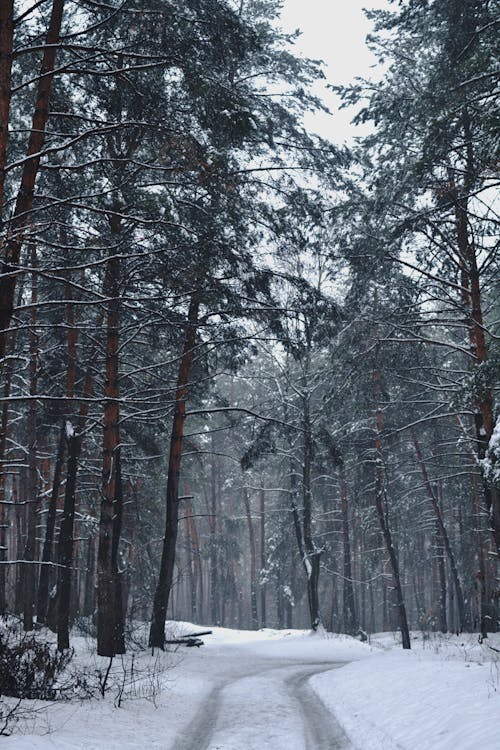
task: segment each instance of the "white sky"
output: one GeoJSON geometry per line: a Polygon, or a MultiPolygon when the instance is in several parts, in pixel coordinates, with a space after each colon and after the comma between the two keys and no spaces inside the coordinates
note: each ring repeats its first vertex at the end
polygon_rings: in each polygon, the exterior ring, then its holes
{"type": "MultiPolygon", "coordinates": [[[[365,37],[371,30],[371,26],[361,10],[365,7],[372,8],[389,8],[387,0],[284,0],[281,26],[289,32],[298,28],[303,32],[296,44],[296,49],[307,57],[324,60],[327,79],[326,83],[347,84],[356,76],[371,76],[371,67],[377,62],[366,46],[365,37]]],[[[308,128],[337,143],[348,140],[359,134],[350,121],[354,115],[354,110],[335,111],[337,101],[335,96],[321,85],[314,92],[322,95],[332,112],[332,116],[318,115],[305,119],[308,128]]]]}

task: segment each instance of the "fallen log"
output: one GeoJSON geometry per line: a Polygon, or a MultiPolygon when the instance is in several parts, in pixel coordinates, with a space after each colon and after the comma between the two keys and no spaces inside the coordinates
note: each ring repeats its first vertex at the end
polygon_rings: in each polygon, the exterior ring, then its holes
{"type": "Polygon", "coordinates": [[[186,637],[187,636],[176,639],[165,640],[165,644],[182,645],[189,647],[195,647],[193,646],[199,647],[204,644],[200,638],[186,637]]]}
{"type": "Polygon", "coordinates": [[[184,645],[188,647],[199,647],[204,644],[200,637],[200,636],[209,635],[214,631],[209,630],[203,631],[181,635],[174,639],[170,639],[165,641],[166,644],[175,645],[184,645]]]}

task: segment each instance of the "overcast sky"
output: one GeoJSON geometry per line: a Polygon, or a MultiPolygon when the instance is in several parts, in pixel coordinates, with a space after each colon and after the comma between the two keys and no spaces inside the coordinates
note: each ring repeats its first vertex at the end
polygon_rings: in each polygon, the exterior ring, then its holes
{"type": "MultiPolygon", "coordinates": [[[[284,0],[282,19],[282,27],[287,30],[301,29],[302,35],[296,44],[297,49],[306,56],[324,60],[327,65],[325,71],[329,83],[347,84],[356,76],[370,76],[370,68],[376,61],[366,46],[365,37],[371,30],[371,26],[363,14],[362,7],[375,8],[388,8],[388,0],[284,0]]],[[[351,110],[343,110],[339,112],[333,112],[331,116],[316,116],[307,120],[308,127],[337,143],[351,139],[356,133],[356,129],[348,123],[355,113],[351,110]]],[[[336,99],[323,86],[321,90],[331,110],[336,108],[336,99]]]]}

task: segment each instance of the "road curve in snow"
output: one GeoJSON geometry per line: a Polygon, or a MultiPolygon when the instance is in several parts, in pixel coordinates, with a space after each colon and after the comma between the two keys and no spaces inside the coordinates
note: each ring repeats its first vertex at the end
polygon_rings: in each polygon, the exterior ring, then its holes
{"type": "Polygon", "coordinates": [[[237,661],[215,685],[189,729],[175,744],[175,750],[296,750],[353,750],[341,727],[308,685],[309,678],[318,673],[343,666],[341,663],[307,662],[273,658],[267,659],[257,658],[253,664],[241,664],[237,661]]]}

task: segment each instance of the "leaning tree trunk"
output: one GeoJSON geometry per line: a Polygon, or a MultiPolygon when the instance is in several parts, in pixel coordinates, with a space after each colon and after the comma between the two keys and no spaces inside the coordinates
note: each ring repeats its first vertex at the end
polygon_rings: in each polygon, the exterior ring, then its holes
{"type": "MultiPolygon", "coordinates": [[[[75,320],[72,285],[68,274],[65,285],[66,309],[66,335],[67,357],[66,382],[66,402],[64,410],[64,416],[59,437],[51,493],[48,505],[42,556],[42,562],[39,579],[37,607],[38,622],[46,622],[51,627],[59,627],[57,623],[52,621],[53,617],[47,617],[49,610],[50,561],[52,563],[57,506],[62,480],[62,473],[64,462],[66,445],[71,443],[67,433],[67,422],[72,420],[73,412],[73,405],[76,376],[76,356],[78,337],[78,331],[75,324],[75,320]]],[[[62,552],[67,543],[60,535],[68,529],[67,524],[61,524],[59,543],[59,554],[66,558],[66,552],[62,552]]],[[[63,246],[68,246],[66,232],[62,228],[60,240],[63,246]]],[[[58,605],[53,598],[49,613],[54,614],[58,605]]],[[[64,518],[72,514],[68,508],[65,494],[64,518]]],[[[73,463],[68,456],[68,470],[72,471],[73,463]]],[[[54,593],[54,597],[59,597],[59,582],[54,593]]],[[[90,358],[90,365],[93,365],[94,353],[90,358]]],[[[67,481],[72,481],[68,476],[67,481]]]]}
{"type": "MultiPolygon", "coordinates": [[[[475,244],[469,238],[469,196],[474,186],[476,168],[474,162],[473,137],[468,109],[464,107],[462,113],[462,126],[466,151],[466,163],[462,187],[454,192],[459,196],[455,205],[456,235],[461,271],[462,301],[468,333],[473,367],[484,366],[488,359],[488,350],[483,317],[480,270],[478,265],[475,244]]],[[[478,460],[482,461],[485,457],[494,427],[493,393],[487,382],[475,395],[476,405],[474,416],[478,460]]],[[[497,554],[500,554],[500,492],[484,480],[483,487],[485,502],[487,507],[490,531],[495,541],[497,554]]]]}
{"type": "Polygon", "coordinates": [[[389,559],[396,598],[396,604],[398,612],[399,627],[401,632],[403,649],[411,649],[408,623],[399,570],[399,566],[388,520],[384,506],[385,493],[384,487],[382,440],[383,417],[380,403],[381,395],[380,373],[376,365],[373,373],[374,381],[376,417],[375,446],[376,473],[375,492],[375,500],[376,510],[389,559]]]}
{"type": "MultiPolygon", "coordinates": [[[[65,493],[63,511],[59,533],[57,585],[57,622],[58,648],[61,652],[69,647],[69,633],[70,603],[72,591],[72,571],[74,551],[74,523],[76,500],[76,487],[79,455],[81,450],[81,434],[86,417],[80,414],[80,423],[76,435],[71,421],[74,409],[74,395],[76,376],[78,333],[75,323],[75,314],[73,300],[73,292],[68,271],[65,287],[66,298],[67,346],[66,408],[65,436],[67,444],[67,467],[65,493]]],[[[64,228],[61,232],[62,245],[68,246],[66,234],[64,228]]],[[[86,408],[82,400],[82,409],[86,408]]]]}
{"type": "Polygon", "coordinates": [[[440,509],[438,499],[435,494],[427,472],[427,468],[424,461],[422,451],[414,430],[411,430],[412,439],[415,450],[421,471],[424,484],[436,521],[437,527],[448,558],[456,595],[460,633],[464,629],[466,617],[465,612],[465,603],[462,588],[457,569],[455,558],[440,509]]]}
{"type": "MultiPolygon", "coordinates": [[[[58,550],[57,613],[58,649],[62,651],[69,646],[70,607],[72,591],[72,570],[74,555],[74,522],[76,503],[76,493],[78,466],[83,443],[83,436],[89,409],[89,402],[92,396],[93,369],[95,346],[91,352],[83,386],[83,399],[80,406],[76,432],[68,419],[65,426],[65,436],[67,444],[67,463],[66,482],[63,515],[60,527],[58,550]]],[[[72,403],[73,367],[70,365],[68,383],[68,403],[72,403]]],[[[92,579],[93,559],[93,547],[91,543],[89,553],[90,565],[86,575],[92,579]]],[[[117,628],[118,632],[117,641],[117,653],[122,653],[118,649],[124,647],[120,635],[123,629],[117,628]]],[[[121,591],[118,583],[118,600],[117,619],[121,610],[121,591]]],[[[91,597],[90,592],[85,591],[86,603],[91,597]]],[[[87,606],[84,611],[89,612],[91,608],[87,606]]],[[[101,317],[97,326],[99,329],[101,317]]]]}
{"type": "Polygon", "coordinates": [[[179,485],[186,407],[198,322],[199,308],[201,303],[202,289],[201,284],[192,294],[189,307],[183,349],[180,361],[175,396],[174,414],[171,434],[168,469],[166,499],[166,522],[159,576],[155,593],[149,639],[150,647],[164,649],[166,615],[172,584],[175,561],[178,527],[179,485]]]}
{"type": "MultiPolygon", "coordinates": [[[[64,0],[53,0],[52,8],[38,83],[31,127],[26,156],[23,166],[20,185],[13,214],[8,225],[8,235],[4,242],[3,257],[0,279],[0,358],[4,357],[9,325],[12,317],[18,266],[26,227],[30,221],[34,192],[49,114],[49,108],[56,56],[62,21],[64,0]]],[[[0,73],[2,77],[8,74],[8,62],[3,55],[9,55],[9,8],[1,10],[7,14],[7,26],[2,31],[0,42],[0,52],[3,58],[4,68],[0,73]]],[[[11,94],[3,89],[0,93],[0,98],[6,99],[11,94]]],[[[5,101],[2,108],[8,117],[8,106],[5,101]]],[[[2,0],[2,6],[9,6],[7,0],[2,0]]],[[[7,133],[5,132],[4,139],[6,144],[7,133]]],[[[0,85],[5,84],[4,80],[0,80],[0,85]]]]}

